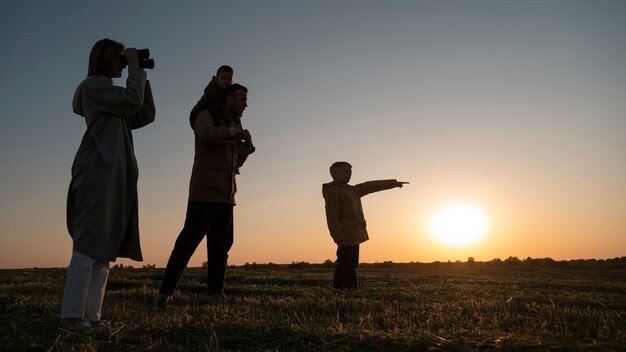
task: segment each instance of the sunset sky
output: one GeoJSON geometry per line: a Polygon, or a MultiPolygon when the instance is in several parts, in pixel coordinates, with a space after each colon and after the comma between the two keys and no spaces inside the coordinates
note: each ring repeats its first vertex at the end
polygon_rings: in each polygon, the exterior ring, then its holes
{"type": "MultiPolygon", "coordinates": [[[[242,123],[252,134],[258,151],[251,156],[238,179],[235,242],[230,254],[230,264],[335,260],[335,246],[327,231],[320,185],[331,180],[327,169],[333,161],[344,160],[354,165],[352,183],[390,178],[411,182],[408,186],[366,196],[363,202],[371,240],[361,246],[361,262],[464,261],[470,256],[479,261],[510,257],[607,258],[626,255],[626,1],[495,1],[248,1],[226,2],[190,1],[21,1],[0,2],[0,268],[63,267],[70,261],[71,241],[64,222],[71,165],[85,128],[84,119],[72,113],[71,102],[75,88],[86,75],[89,51],[97,40],[108,37],[131,47],[150,48],[157,68],[148,71],[157,107],[156,122],[133,133],[139,169],[139,216],[144,262],[118,261],[125,264],[164,266],[184,220],[193,155],[193,134],[187,116],[218,66],[227,63],[235,68],[235,80],[249,87],[249,104],[242,123]],[[427,233],[427,221],[437,208],[458,201],[477,205],[489,216],[489,231],[481,242],[456,248],[439,242],[427,233]]],[[[197,266],[206,260],[206,247],[202,243],[189,265],[197,266]]],[[[126,85],[125,76],[115,84],[126,85]]]]}

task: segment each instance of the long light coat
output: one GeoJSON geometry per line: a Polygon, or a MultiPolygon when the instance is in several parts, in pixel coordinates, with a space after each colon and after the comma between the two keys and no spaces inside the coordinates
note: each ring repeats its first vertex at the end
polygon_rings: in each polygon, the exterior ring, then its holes
{"type": "Polygon", "coordinates": [[[370,193],[398,187],[399,183],[394,179],[384,180],[370,181],[355,185],[351,185],[334,181],[322,185],[322,193],[325,200],[325,206],[327,223],[332,239],[340,246],[349,246],[359,244],[369,239],[366,227],[366,222],[360,198],[370,193]]]}
{"type": "Polygon", "coordinates": [[[155,120],[155,108],[150,85],[146,78],[146,73],[142,69],[130,68],[126,88],[114,86],[112,81],[104,76],[92,75],[83,80],[75,92],[73,103],[73,111],[86,119],[87,128],[75,157],[72,167],[72,178],[69,188],[67,204],[67,224],[68,230],[73,239],[73,249],[82,254],[105,261],[115,261],[117,257],[125,257],[139,261],[143,260],[139,241],[137,188],[138,170],[134,150],[131,130],[145,126],[155,120]]]}

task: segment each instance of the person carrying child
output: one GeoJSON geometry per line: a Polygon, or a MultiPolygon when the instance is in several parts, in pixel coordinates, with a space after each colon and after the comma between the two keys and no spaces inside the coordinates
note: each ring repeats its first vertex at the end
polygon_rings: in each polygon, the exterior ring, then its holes
{"type": "Polygon", "coordinates": [[[247,105],[248,88],[239,84],[230,84],[224,92],[224,105],[219,100],[209,104],[202,109],[192,109],[198,111],[197,116],[192,116],[195,144],[195,154],[190,183],[187,210],[184,226],[177,238],[166,267],[159,293],[155,298],[153,306],[154,310],[165,310],[191,257],[203,239],[207,237],[207,266],[209,303],[213,305],[223,304],[225,299],[223,292],[228,253],[233,243],[233,208],[235,204],[236,182],[236,175],[246,158],[238,154],[239,143],[251,142],[251,134],[239,124],[233,123],[234,118],[240,120],[247,105]]]}
{"type": "Polygon", "coordinates": [[[359,261],[359,245],[369,239],[366,227],[366,223],[360,197],[372,193],[397,187],[401,188],[406,182],[397,181],[396,179],[380,180],[366,182],[355,185],[348,184],[352,175],[352,167],[348,162],[340,161],[332,164],[329,171],[334,181],[322,185],[322,193],[325,200],[325,207],[327,222],[330,234],[337,246],[337,259],[333,283],[333,287],[340,290],[349,289],[354,290],[358,289],[356,269],[359,261]]]}
{"type": "MultiPolygon", "coordinates": [[[[190,113],[190,124],[192,129],[194,128],[196,119],[201,112],[206,110],[210,112],[212,116],[221,116],[227,123],[232,125],[242,127],[241,117],[233,116],[225,106],[225,91],[233,83],[234,75],[234,69],[228,65],[221,65],[204,90],[204,93],[190,113]]],[[[254,153],[255,149],[250,138],[238,140],[237,149],[238,159],[243,162],[250,154],[254,153]]],[[[239,168],[235,171],[239,174],[239,168]]]]}

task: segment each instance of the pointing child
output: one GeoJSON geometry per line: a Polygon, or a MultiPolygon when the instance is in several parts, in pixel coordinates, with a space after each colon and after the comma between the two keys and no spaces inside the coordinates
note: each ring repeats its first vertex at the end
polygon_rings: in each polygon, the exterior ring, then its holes
{"type": "Polygon", "coordinates": [[[357,276],[356,271],[359,260],[359,245],[369,239],[366,228],[366,224],[360,198],[368,194],[397,187],[401,188],[406,182],[401,182],[394,179],[371,181],[355,185],[348,185],[352,174],[352,167],[348,162],[341,161],[331,164],[330,171],[333,181],[323,185],[322,191],[325,202],[325,207],[328,227],[334,242],[338,245],[337,254],[337,262],[334,277],[333,287],[337,289],[350,289],[357,290],[357,276]]]}

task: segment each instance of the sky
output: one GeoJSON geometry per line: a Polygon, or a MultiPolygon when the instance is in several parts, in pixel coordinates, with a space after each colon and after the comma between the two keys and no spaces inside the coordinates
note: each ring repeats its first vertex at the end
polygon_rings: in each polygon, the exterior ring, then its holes
{"type": "MultiPolygon", "coordinates": [[[[371,239],[361,246],[361,262],[421,262],[518,257],[565,259],[611,258],[626,255],[626,19],[626,2],[619,0],[485,1],[248,1],[226,2],[192,1],[19,1],[0,1],[0,268],[63,267],[69,262],[72,244],[65,225],[65,206],[72,162],[85,129],[84,119],[72,113],[71,102],[76,87],[86,76],[89,52],[97,39],[112,38],[130,47],[149,48],[157,66],[148,72],[157,110],[155,123],[133,132],[139,169],[139,214],[144,263],[120,260],[122,264],[164,266],[183,224],[194,149],[188,114],[218,66],[226,63],[235,69],[235,81],[249,87],[249,104],[242,123],[252,134],[257,149],[240,172],[235,213],[235,242],[229,257],[229,264],[334,260],[336,247],[328,234],[320,185],[331,180],[327,167],[334,161],[344,160],[353,164],[352,184],[391,177],[411,184],[362,198],[371,239]],[[460,248],[442,244],[426,230],[429,217],[439,207],[456,202],[469,202],[482,208],[490,220],[489,231],[481,242],[460,248]]],[[[206,244],[201,244],[188,265],[199,266],[206,258],[206,244]]],[[[125,86],[125,75],[114,84],[125,86]]]]}

